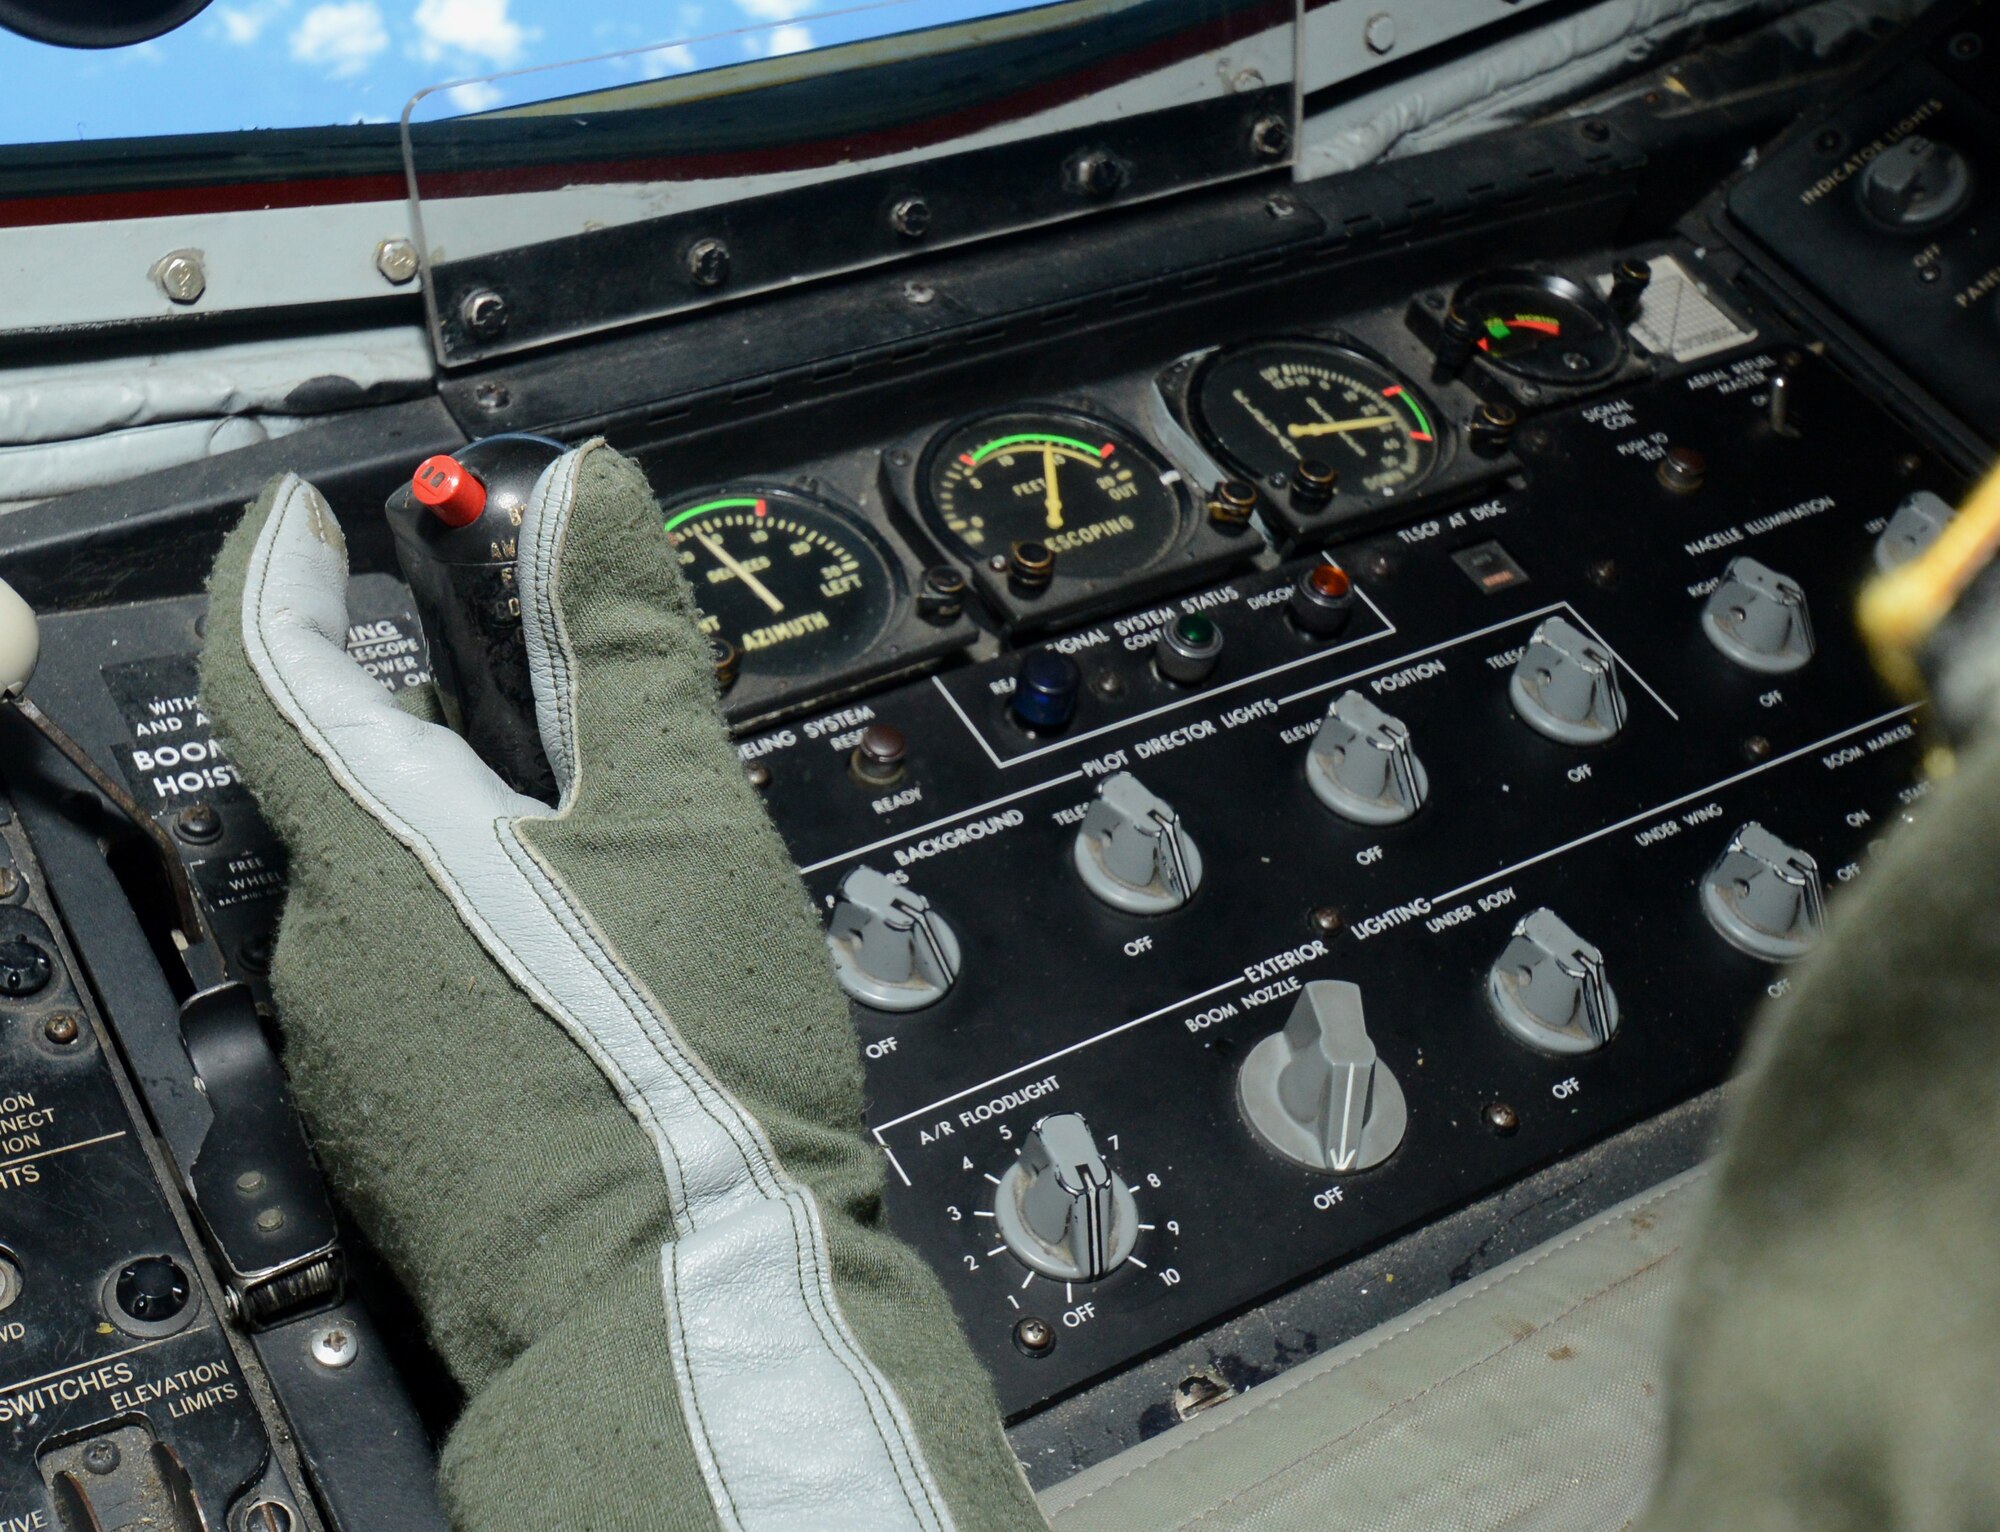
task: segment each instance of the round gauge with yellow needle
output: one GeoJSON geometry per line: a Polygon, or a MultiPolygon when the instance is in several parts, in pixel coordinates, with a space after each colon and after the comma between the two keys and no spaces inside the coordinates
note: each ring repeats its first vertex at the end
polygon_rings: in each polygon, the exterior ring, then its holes
{"type": "Polygon", "coordinates": [[[727,640],[740,651],[742,675],[794,676],[832,669],[865,654],[887,629],[899,602],[900,582],[889,557],[866,527],[828,502],[796,490],[741,485],[664,503],[664,530],[692,587],[704,633],[727,640]]]}
{"type": "Polygon", "coordinates": [[[931,442],[918,472],[924,508],[938,534],[965,559],[977,562],[1008,553],[1015,543],[1040,542],[1055,554],[1055,575],[1097,579],[1129,574],[1150,566],[1179,543],[1188,514],[1179,476],[1116,421],[1061,409],[1019,409],[978,416],[949,428],[931,442]]]}
{"type": "Polygon", "coordinates": [[[1408,493],[1432,474],[1441,452],[1435,414],[1413,384],[1385,365],[1349,348],[1306,338],[1272,338],[1225,349],[1206,360],[1194,381],[1190,399],[1195,423],[1206,444],[1237,473],[1269,485],[1286,481],[1300,461],[1316,459],[1337,469],[1342,496],[1388,497],[1408,493]]]}

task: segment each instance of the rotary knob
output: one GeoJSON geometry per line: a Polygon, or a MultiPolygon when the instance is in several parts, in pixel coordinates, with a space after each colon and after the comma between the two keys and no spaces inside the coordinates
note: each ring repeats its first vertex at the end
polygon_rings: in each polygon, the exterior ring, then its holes
{"type": "Polygon", "coordinates": [[[1916,490],[1898,503],[1888,523],[1878,537],[1874,546],[1874,560],[1879,570],[1887,572],[1922,555],[1941,535],[1955,514],[1951,505],[1931,490],[1916,490]]]}
{"type": "Polygon", "coordinates": [[[996,1192],[994,1212],[999,1231],[1009,1250],[1035,1271],[1065,1282],[1101,1279],[1123,1263],[1133,1250],[1138,1230],[1137,1207],[1128,1185],[1106,1164],[1082,1116],[1072,1113],[1052,1115],[1036,1123],[1014,1164],[1003,1174],[996,1192]]]}
{"type": "Polygon", "coordinates": [[[1202,881],[1201,854],[1181,824],[1178,813],[1126,771],[1105,778],[1080,827],[1073,850],[1076,867],[1088,889],[1101,900],[1129,913],[1161,914],[1184,905],[1202,881]]]}
{"type": "Polygon", "coordinates": [[[1617,1001],[1606,978],[1602,955],[1549,909],[1540,907],[1515,924],[1510,942],[1489,973],[1489,995],[1499,1020],[1518,1038],[1543,1051],[1561,1054],[1587,1053],[1603,1046],[1616,1030],[1620,1020],[1617,1001]]]}
{"type": "Polygon", "coordinates": [[[1306,762],[1307,781],[1315,794],[1332,811],[1361,823],[1380,825],[1398,823],[1411,817],[1428,797],[1428,775],[1412,748],[1408,728],[1357,691],[1348,690],[1337,699],[1314,737],[1306,762]]]}
{"type": "Polygon", "coordinates": [[[1560,616],[1550,616],[1536,627],[1510,678],[1510,696],[1517,715],[1537,731],[1560,742],[1581,745],[1602,743],[1618,733],[1627,718],[1627,709],[1613,657],[1605,647],[1560,616]]]}
{"type": "Polygon", "coordinates": [[[1823,887],[1815,858],[1787,844],[1754,821],[1742,826],[1702,882],[1702,907],[1717,930],[1734,945],[1753,956],[1781,962],[1801,957],[1816,944],[1824,923],[1823,887]]]}
{"type": "Polygon", "coordinates": [[[1346,981],[1316,981],[1306,986],[1282,1029],[1254,1046],[1238,1076],[1239,1100],[1245,1116],[1263,1145],[1285,1158],[1313,1169],[1343,1173],[1364,1170],[1384,1161],[1400,1143],[1407,1125],[1407,1107],[1399,1083],[1367,1034],[1360,987],[1346,981]]]}
{"type": "Polygon", "coordinates": [[[878,1009],[905,1013],[933,1004],[947,992],[960,973],[961,947],[951,927],[933,910],[928,900],[869,867],[857,867],[845,877],[826,938],[840,985],[851,997],[878,1009]]]}
{"type": "Polygon", "coordinates": [[[1951,219],[1971,202],[1975,181],[1965,157],[1953,147],[1913,133],[1871,159],[1860,179],[1860,198],[1867,212],[1890,229],[1913,233],[1931,229],[1951,219]]]}
{"type": "Polygon", "coordinates": [[[1740,556],[1729,562],[1721,582],[1703,607],[1702,626],[1710,640],[1729,659],[1746,668],[1770,675],[1801,669],[1812,657],[1815,647],[1804,594],[1797,583],[1753,559],[1740,556]]]}

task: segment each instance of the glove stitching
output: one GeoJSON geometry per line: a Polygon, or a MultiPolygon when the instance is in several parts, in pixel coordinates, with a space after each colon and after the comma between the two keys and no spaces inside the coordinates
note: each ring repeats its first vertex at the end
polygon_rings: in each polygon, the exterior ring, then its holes
{"type": "MultiPolygon", "coordinates": [[[[1569,1247],[1625,1220],[1633,1213],[1694,1189],[1695,1183],[1710,1175],[1706,1164],[1688,1173],[1687,1178],[1607,1215],[1600,1215],[1516,1268],[1493,1272],[1440,1308],[1408,1321],[1326,1370],[1280,1384],[1266,1399],[1257,1401],[1259,1408],[1276,1408],[1289,1395],[1358,1362],[1397,1339],[1439,1319],[1482,1294],[1519,1277],[1569,1247]]],[[[1136,1475],[1236,1424],[1235,1420],[1175,1445],[1143,1463],[1137,1464],[1061,1508],[1065,1515],[1136,1475]]],[[[1426,1394],[1491,1361],[1522,1342],[1512,1342],[1441,1379],[1334,1438],[1341,1441],[1426,1394]]],[[[1683,1248],[1678,1243],[1662,1255],[1570,1306],[1532,1333],[1540,1333],[1586,1303],[1651,1270],[1683,1248]]],[[[1225,1499],[1180,1526],[1193,1526],[1229,1501],[1225,1499]]],[[[1261,1480],[1260,1484],[1295,1464],[1288,1464],[1261,1480]]],[[[1253,1485],[1234,1493],[1229,1499],[1247,1492],[1253,1485]]]]}

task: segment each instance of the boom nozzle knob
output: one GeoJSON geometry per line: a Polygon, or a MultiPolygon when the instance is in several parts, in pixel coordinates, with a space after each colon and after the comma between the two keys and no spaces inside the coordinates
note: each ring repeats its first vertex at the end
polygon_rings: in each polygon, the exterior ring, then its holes
{"type": "Polygon", "coordinates": [[[1238,1079],[1240,1106],[1258,1137],[1273,1152],[1310,1168],[1344,1173],[1367,1169],[1387,1159],[1401,1141],[1407,1126],[1407,1106],[1398,1081],[1380,1057],[1366,1029],[1360,987],[1345,981],[1316,981],[1307,985],[1282,1029],[1257,1044],[1245,1060],[1238,1079]]]}

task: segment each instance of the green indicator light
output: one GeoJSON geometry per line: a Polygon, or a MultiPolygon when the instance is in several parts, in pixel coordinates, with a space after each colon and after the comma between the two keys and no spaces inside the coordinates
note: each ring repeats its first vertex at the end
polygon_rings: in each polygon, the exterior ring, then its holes
{"type": "Polygon", "coordinates": [[[1100,459],[1108,454],[1083,441],[1068,437],[1030,433],[1002,437],[983,445],[970,455],[970,463],[975,466],[988,457],[1011,447],[1027,444],[1057,446],[1072,449],[1092,459],[1100,459]]]}
{"type": "Polygon", "coordinates": [[[756,497],[730,497],[703,503],[677,513],[665,522],[663,530],[669,533],[682,523],[699,516],[719,510],[738,508],[754,509],[762,502],[756,497]]]}
{"type": "Polygon", "coordinates": [[[1182,642],[1191,647],[1204,648],[1214,641],[1216,629],[1212,620],[1203,615],[1193,614],[1181,617],[1175,624],[1177,635],[1182,642]]]}

